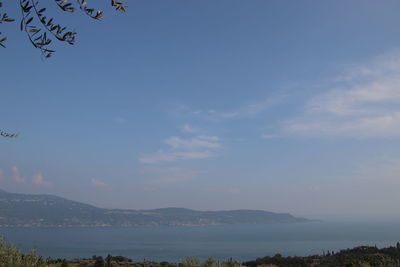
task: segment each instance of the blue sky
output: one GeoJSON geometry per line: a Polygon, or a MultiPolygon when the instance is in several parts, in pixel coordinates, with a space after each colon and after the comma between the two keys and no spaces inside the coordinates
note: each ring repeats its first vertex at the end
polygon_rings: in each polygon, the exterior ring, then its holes
{"type": "MultiPolygon", "coordinates": [[[[0,50],[2,60],[0,93],[1,129],[22,134],[16,139],[0,139],[0,187],[13,192],[54,194],[104,207],[133,208],[138,209],[175,206],[206,210],[250,208],[301,214],[354,214],[387,216],[398,213],[400,156],[400,32],[399,1],[348,0],[322,1],[238,1],[234,0],[172,1],[149,1],[129,1],[126,14],[115,13],[105,5],[106,18],[98,23],[80,14],[73,16],[57,13],[58,19],[78,30],[77,44],[73,46],[56,45],[57,51],[52,59],[44,61],[18,29],[18,23],[2,26],[9,38],[6,49],[0,50]]],[[[15,9],[8,3],[11,15],[18,16],[15,9]]]]}

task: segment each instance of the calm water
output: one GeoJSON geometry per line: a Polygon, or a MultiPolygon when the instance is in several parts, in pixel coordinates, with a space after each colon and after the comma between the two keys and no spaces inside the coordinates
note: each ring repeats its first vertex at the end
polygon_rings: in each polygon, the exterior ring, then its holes
{"type": "Polygon", "coordinates": [[[136,260],[172,261],[177,262],[187,256],[191,256],[202,259],[212,256],[218,259],[227,259],[231,257],[239,261],[251,260],[257,257],[279,253],[286,255],[307,255],[319,253],[328,250],[335,250],[362,245],[376,245],[380,247],[394,244],[400,240],[400,223],[336,223],[315,222],[311,223],[275,225],[239,225],[196,227],[136,227],[122,228],[118,227],[104,228],[91,227],[87,228],[0,228],[0,234],[21,249],[26,250],[35,247],[42,256],[68,258],[89,257],[93,255],[105,255],[109,254],[126,256],[136,260]]]}

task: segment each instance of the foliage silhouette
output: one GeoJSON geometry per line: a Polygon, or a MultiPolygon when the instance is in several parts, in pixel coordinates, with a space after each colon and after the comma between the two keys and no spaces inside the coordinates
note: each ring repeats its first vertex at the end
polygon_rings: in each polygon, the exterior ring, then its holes
{"type": "Polygon", "coordinates": [[[0,136],[11,138],[15,138],[19,136],[19,133],[11,133],[0,130],[0,136]]]}
{"type": "MultiPolygon", "coordinates": [[[[10,1],[7,3],[18,3],[21,13],[20,26],[20,30],[26,33],[29,41],[35,48],[39,49],[44,58],[50,58],[55,51],[51,46],[53,40],[66,43],[72,45],[75,43],[76,32],[56,22],[55,18],[48,15],[47,8],[42,6],[40,0],[20,0],[16,1],[10,1]]],[[[64,12],[73,13],[79,9],[92,19],[97,20],[103,18],[103,11],[88,6],[87,0],[76,0],[76,3],[71,0],[54,0],[54,2],[58,8],[64,12]]],[[[4,9],[2,0],[0,0],[0,24],[13,22],[16,20],[10,17],[3,9],[4,9]]],[[[116,11],[125,12],[127,7],[119,0],[111,0],[111,5],[116,11]]],[[[0,31],[0,46],[4,48],[7,37],[0,31]]]]}

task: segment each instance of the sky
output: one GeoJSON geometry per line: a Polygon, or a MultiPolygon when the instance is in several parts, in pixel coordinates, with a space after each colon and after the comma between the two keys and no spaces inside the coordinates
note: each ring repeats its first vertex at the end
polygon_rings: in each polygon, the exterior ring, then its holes
{"type": "MultiPolygon", "coordinates": [[[[123,14],[114,11],[104,3],[105,19],[94,22],[80,13],[68,14],[50,9],[59,21],[78,31],[76,45],[55,44],[56,52],[50,60],[43,60],[19,29],[19,23],[1,25],[3,34],[8,35],[7,48],[0,50],[0,130],[21,133],[16,139],[0,138],[0,188],[12,192],[56,195],[106,208],[147,209],[165,207],[183,207],[201,210],[254,209],[315,215],[393,216],[399,213],[400,187],[400,2],[393,0],[328,0],[324,1],[254,0],[206,0],[200,1],[174,0],[126,1],[129,10],[123,14]]],[[[8,15],[20,18],[14,4],[7,3],[8,15]]]]}

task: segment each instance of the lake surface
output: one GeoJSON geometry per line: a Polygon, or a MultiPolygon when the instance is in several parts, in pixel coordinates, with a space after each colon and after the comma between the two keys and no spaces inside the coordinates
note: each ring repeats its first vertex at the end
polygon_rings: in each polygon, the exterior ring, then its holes
{"type": "Polygon", "coordinates": [[[67,228],[60,227],[42,228],[0,228],[0,235],[25,251],[35,247],[43,257],[77,258],[98,255],[106,256],[108,254],[125,256],[139,261],[144,259],[149,260],[178,262],[189,255],[201,259],[212,256],[219,260],[232,258],[239,261],[251,260],[255,258],[278,253],[285,255],[303,255],[318,254],[328,250],[335,251],[360,245],[376,245],[380,247],[393,245],[400,240],[400,223],[339,223],[313,222],[311,223],[281,224],[259,225],[238,225],[216,226],[188,227],[147,226],[139,227],[111,227],[107,228],[99,227],[67,228]]]}

